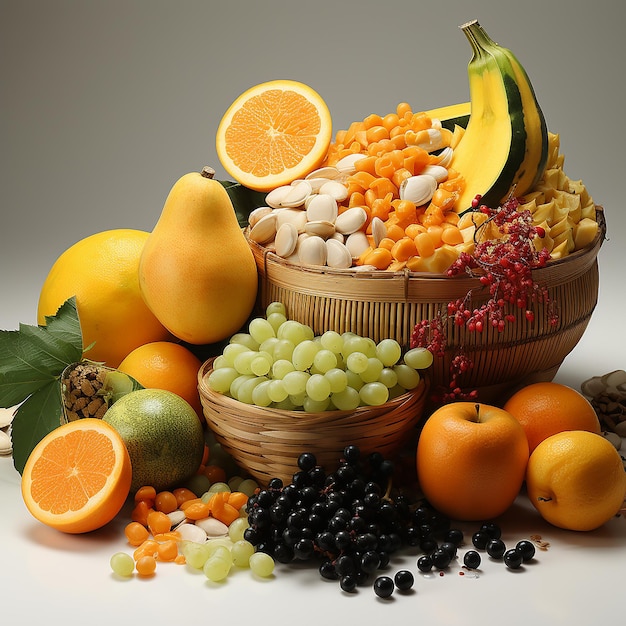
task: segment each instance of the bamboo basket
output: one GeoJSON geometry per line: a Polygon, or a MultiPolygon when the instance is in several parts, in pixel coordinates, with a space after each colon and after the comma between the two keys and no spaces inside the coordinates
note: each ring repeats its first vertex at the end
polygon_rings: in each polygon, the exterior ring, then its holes
{"type": "Polygon", "coordinates": [[[407,443],[422,418],[427,394],[428,382],[424,377],[418,387],[378,407],[360,407],[351,412],[334,410],[317,413],[282,410],[249,405],[209,389],[206,379],[212,370],[213,357],[204,363],[198,373],[198,386],[206,421],[221,445],[232,456],[239,466],[265,486],[272,477],[279,477],[287,484],[298,469],[297,460],[302,452],[314,452],[317,461],[329,471],[337,466],[343,450],[349,444],[357,444],[363,454],[377,451],[388,457],[407,443]]]}
{"type": "MultiPolygon", "coordinates": [[[[258,308],[261,313],[270,302],[279,301],[285,304],[290,318],[308,324],[319,335],[326,330],[351,331],[378,341],[384,338],[394,338],[407,350],[415,323],[425,319],[431,319],[446,308],[449,302],[465,296],[471,289],[474,304],[486,301],[489,295],[477,278],[465,277],[448,278],[441,275],[423,273],[374,271],[369,272],[300,265],[284,260],[269,249],[248,240],[256,261],[259,277],[258,308]]],[[[476,389],[482,402],[501,403],[517,388],[530,382],[552,380],[566,356],[572,351],[584,333],[597,302],[599,283],[597,255],[607,232],[603,209],[597,206],[597,218],[600,225],[596,238],[589,247],[534,271],[535,282],[548,288],[550,299],[558,305],[559,319],[557,326],[549,325],[542,305],[533,305],[535,322],[527,321],[523,310],[515,310],[516,321],[500,332],[490,327],[481,333],[472,333],[449,322],[447,328],[448,346],[445,357],[436,359],[431,372],[431,388],[448,387],[450,362],[461,347],[474,363],[474,367],[465,374],[462,383],[465,389],[476,389]]]]}

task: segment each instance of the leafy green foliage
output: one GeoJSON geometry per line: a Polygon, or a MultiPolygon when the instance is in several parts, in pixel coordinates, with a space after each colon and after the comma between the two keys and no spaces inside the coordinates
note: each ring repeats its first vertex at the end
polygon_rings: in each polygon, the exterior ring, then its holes
{"type": "Polygon", "coordinates": [[[47,317],[45,326],[20,325],[17,331],[0,330],[0,406],[7,408],[19,405],[13,420],[12,429],[13,456],[16,469],[21,473],[28,456],[38,441],[59,425],[62,412],[62,403],[59,377],[67,365],[81,360],[83,354],[82,335],[76,305],[75,298],[70,298],[61,306],[56,315],[47,317]]]}
{"type": "Polygon", "coordinates": [[[228,193],[236,214],[240,227],[243,228],[247,226],[249,214],[255,209],[265,205],[265,200],[266,194],[262,192],[257,192],[238,183],[227,181],[219,181],[224,187],[228,193]]]}

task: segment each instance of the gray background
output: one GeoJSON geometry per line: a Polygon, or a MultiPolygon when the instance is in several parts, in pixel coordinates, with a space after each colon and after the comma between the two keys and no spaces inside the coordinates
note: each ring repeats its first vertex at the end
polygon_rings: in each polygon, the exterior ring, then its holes
{"type": "Polygon", "coordinates": [[[562,378],[580,379],[582,364],[592,374],[623,367],[623,253],[626,229],[624,194],[624,65],[626,48],[619,1],[501,0],[419,2],[403,0],[346,2],[334,1],[152,1],[0,0],[0,329],[15,329],[19,322],[35,323],[38,292],[54,260],[73,243],[97,231],[124,227],[151,230],[172,184],[183,174],[209,164],[225,179],[214,149],[215,130],[225,110],[240,93],[257,83],[281,77],[304,81],[320,93],[331,110],[336,130],[370,113],[387,114],[402,100],[419,110],[464,101],[469,98],[466,68],[471,49],[458,26],[476,17],[495,40],[514,51],[530,75],[550,130],[560,134],[567,175],[584,181],[597,203],[605,205],[610,237],[601,250],[601,300],[585,337],[565,364],[562,378]]]}

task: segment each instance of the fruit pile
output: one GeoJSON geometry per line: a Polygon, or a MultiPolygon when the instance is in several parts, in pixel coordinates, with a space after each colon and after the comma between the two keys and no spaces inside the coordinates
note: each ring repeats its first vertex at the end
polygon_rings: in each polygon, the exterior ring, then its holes
{"type": "MultiPolygon", "coordinates": [[[[134,508],[124,533],[134,555],[118,552],[111,559],[111,568],[118,576],[152,576],[159,562],[186,563],[217,583],[235,567],[248,568],[258,576],[271,577],[276,562],[316,561],[321,577],[338,580],[341,590],[351,592],[367,581],[381,598],[413,587],[415,574],[405,569],[386,576],[391,556],[405,546],[420,548],[417,571],[444,570],[458,557],[464,536],[452,522],[480,523],[462,560],[467,572],[479,568],[482,551],[515,570],[534,557],[534,545],[526,538],[507,550],[495,521],[524,491],[539,515],[557,527],[582,531],[597,529],[622,510],[626,493],[626,474],[618,450],[604,438],[595,408],[576,390],[553,383],[527,385],[500,407],[459,400],[453,390],[408,443],[411,471],[376,451],[363,457],[357,444],[346,445],[337,468],[323,468],[307,446],[305,432],[291,483],[275,478],[262,485],[238,474],[233,459],[212,440],[197,387],[206,349],[214,358],[207,382],[212,390],[249,406],[321,413],[377,407],[417,387],[440,350],[432,344],[405,349],[392,338],[376,342],[352,332],[325,331],[315,336],[311,328],[290,318],[284,302],[274,302],[258,316],[259,276],[251,244],[258,244],[295,263],[360,270],[427,272],[451,276],[480,270],[492,297],[481,310],[458,300],[446,311],[459,324],[504,326],[511,316],[504,308],[516,304],[533,322],[529,303],[549,303],[531,279],[533,269],[587,247],[597,236],[596,206],[584,185],[565,176],[558,135],[549,132],[526,73],[512,52],[494,43],[476,21],[462,26],[475,54],[469,64],[471,102],[422,113],[404,102],[387,115],[371,114],[332,135],[331,115],[321,96],[304,84],[283,80],[256,85],[236,99],[224,115],[215,135],[218,157],[236,183],[217,181],[211,167],[182,176],[172,187],[152,232],[118,229],[95,234],[71,246],[54,263],[42,287],[37,311],[38,325],[0,333],[0,402],[3,408],[18,407],[11,416],[12,452],[27,509],[39,521],[64,533],[88,533],[112,521],[130,498],[134,508]]],[[[430,320],[416,320],[414,339],[433,331],[430,320]]],[[[460,354],[457,367],[469,366],[460,354]]]]}

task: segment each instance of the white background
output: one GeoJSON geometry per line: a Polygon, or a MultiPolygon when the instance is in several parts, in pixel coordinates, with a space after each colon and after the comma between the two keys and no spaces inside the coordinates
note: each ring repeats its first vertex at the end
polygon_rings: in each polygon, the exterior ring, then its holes
{"type": "MultiPolygon", "coordinates": [[[[589,376],[624,368],[623,271],[626,225],[624,201],[624,64],[626,49],[619,1],[498,0],[421,2],[402,0],[347,2],[334,1],[140,1],[0,0],[0,328],[12,330],[21,322],[35,324],[38,292],[54,260],[74,242],[96,232],[116,228],[152,229],[171,185],[183,174],[211,164],[226,179],[213,147],[217,124],[229,104],[247,88],[265,80],[287,78],[305,82],[320,93],[330,108],[336,130],[371,113],[387,114],[402,100],[417,110],[467,101],[470,48],[458,26],[476,17],[496,41],[514,50],[530,76],[551,131],[560,134],[566,174],[584,182],[597,203],[605,207],[609,235],[600,252],[600,299],[585,336],[564,363],[556,379],[576,387],[589,376]]],[[[238,576],[224,588],[214,590],[182,572],[149,581],[115,585],[107,571],[111,547],[124,545],[113,531],[82,539],[55,536],[34,524],[24,510],[11,467],[2,459],[2,537],[10,552],[3,555],[0,594],[9,600],[11,623],[20,624],[34,605],[32,617],[57,614],[75,624],[80,609],[98,624],[137,614],[163,624],[192,612],[204,619],[254,619],[257,603],[265,599],[270,606],[258,618],[286,624],[286,613],[305,624],[327,617],[333,621],[357,616],[362,624],[394,619],[436,618],[436,623],[476,623],[499,615],[503,622],[588,624],[597,617],[618,615],[618,573],[625,556],[623,519],[592,535],[552,534],[556,547],[520,576],[497,569],[478,580],[436,582],[381,609],[370,593],[349,599],[301,572],[266,584],[248,584],[249,576],[238,576]],[[16,599],[28,592],[28,606],[16,599]],[[127,608],[138,601],[147,609],[127,608]]]]}

